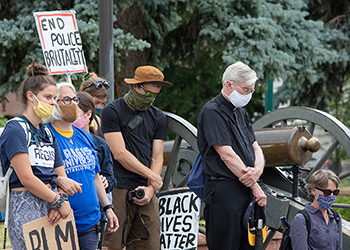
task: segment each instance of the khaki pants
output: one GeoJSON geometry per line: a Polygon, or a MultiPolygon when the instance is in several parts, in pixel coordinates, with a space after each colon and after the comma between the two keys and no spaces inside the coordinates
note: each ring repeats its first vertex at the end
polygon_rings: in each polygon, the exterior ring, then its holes
{"type": "MultiPolygon", "coordinates": [[[[138,214],[137,209],[138,208],[147,229],[150,235],[148,240],[141,240],[133,242],[127,247],[127,250],[139,249],[140,250],[155,250],[160,249],[160,224],[159,213],[158,198],[154,195],[149,203],[143,206],[137,206],[133,202],[129,202],[130,208],[129,207],[128,223],[125,227],[124,242],[127,243],[134,239],[145,238],[147,237],[147,233],[142,222],[141,221],[138,214]]],[[[116,188],[112,191],[113,203],[117,217],[118,217],[120,226],[116,232],[112,233],[106,230],[106,234],[104,240],[103,245],[112,248],[122,249],[125,245],[122,242],[123,229],[126,216],[126,208],[127,210],[125,199],[128,190],[124,189],[116,188]]]]}

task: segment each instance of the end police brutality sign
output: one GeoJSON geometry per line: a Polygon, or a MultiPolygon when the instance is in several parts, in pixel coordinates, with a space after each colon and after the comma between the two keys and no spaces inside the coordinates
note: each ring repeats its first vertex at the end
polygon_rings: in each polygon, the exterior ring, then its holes
{"type": "Polygon", "coordinates": [[[64,74],[82,72],[87,71],[86,64],[82,47],[82,42],[75,17],[75,13],[74,9],[69,11],[36,12],[33,13],[35,18],[36,24],[40,39],[46,65],[48,67],[50,74],[64,74]]]}

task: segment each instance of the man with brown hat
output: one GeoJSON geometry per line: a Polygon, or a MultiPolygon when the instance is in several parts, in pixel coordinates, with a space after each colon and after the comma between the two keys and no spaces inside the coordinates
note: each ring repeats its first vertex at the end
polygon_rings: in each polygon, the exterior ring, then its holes
{"type": "Polygon", "coordinates": [[[104,244],[110,250],[121,249],[125,246],[129,249],[135,249],[152,250],[160,248],[160,225],[158,200],[154,194],[163,184],[160,174],[163,163],[163,145],[167,135],[166,117],[160,109],[152,105],[156,97],[161,94],[161,87],[169,88],[173,85],[169,82],[164,81],[164,74],[153,66],[141,66],[136,69],[134,78],[127,78],[123,80],[131,86],[130,91],[123,97],[117,99],[106,106],[101,115],[103,133],[114,157],[114,174],[117,180],[117,186],[112,193],[115,212],[119,219],[122,226],[114,233],[107,232],[105,237],[104,244]]]}

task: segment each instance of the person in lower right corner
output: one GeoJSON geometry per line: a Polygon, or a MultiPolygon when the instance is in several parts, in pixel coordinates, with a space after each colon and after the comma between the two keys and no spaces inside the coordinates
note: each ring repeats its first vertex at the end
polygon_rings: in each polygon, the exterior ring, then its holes
{"type": "Polygon", "coordinates": [[[335,211],[330,208],[334,202],[339,192],[338,188],[340,181],[338,177],[330,170],[320,169],[311,175],[307,182],[306,188],[308,193],[308,197],[312,202],[311,204],[307,204],[304,210],[309,214],[310,220],[310,227],[308,231],[305,217],[300,213],[297,214],[292,221],[290,234],[292,246],[293,249],[298,250],[306,250],[304,249],[319,250],[330,249],[337,250],[342,249],[342,223],[341,216],[335,211]]]}

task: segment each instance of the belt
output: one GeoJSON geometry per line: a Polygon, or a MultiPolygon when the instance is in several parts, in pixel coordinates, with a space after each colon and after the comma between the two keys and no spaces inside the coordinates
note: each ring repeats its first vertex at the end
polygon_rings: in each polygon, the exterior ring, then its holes
{"type": "Polygon", "coordinates": [[[233,179],[226,177],[221,177],[207,176],[207,181],[215,180],[228,181],[235,181],[235,179],[233,179]]]}
{"type": "MultiPolygon", "coordinates": [[[[12,188],[11,191],[28,191],[28,189],[24,187],[20,187],[16,188],[12,188]]],[[[49,183],[48,184],[44,184],[49,188],[50,188],[53,186],[49,183]]]]}

